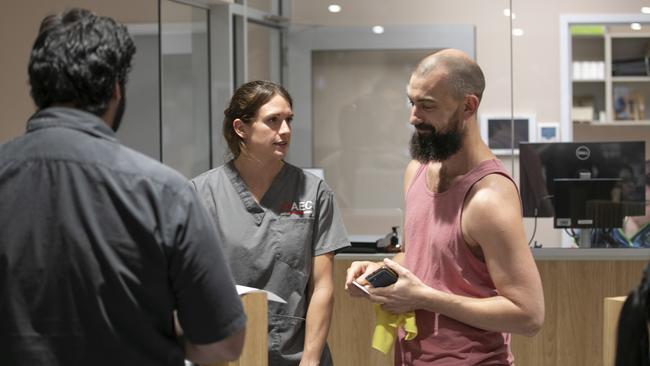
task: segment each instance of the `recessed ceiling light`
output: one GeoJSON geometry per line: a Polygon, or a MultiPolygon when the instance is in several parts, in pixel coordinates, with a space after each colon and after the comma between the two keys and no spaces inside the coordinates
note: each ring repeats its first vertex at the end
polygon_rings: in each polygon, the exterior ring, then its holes
{"type": "Polygon", "coordinates": [[[376,34],[383,34],[384,32],[384,27],[379,25],[377,25],[372,27],[372,32],[376,34]]]}
{"type": "Polygon", "coordinates": [[[514,28],[512,31],[513,36],[523,36],[524,34],[524,33],[523,29],[519,28],[514,28]]]}
{"type": "Polygon", "coordinates": [[[512,19],[516,19],[516,15],[515,13],[511,13],[510,9],[507,8],[503,10],[503,15],[507,17],[512,17],[512,19]]]}
{"type": "Polygon", "coordinates": [[[328,8],[329,12],[334,13],[339,13],[342,9],[340,5],[334,4],[332,4],[328,6],[328,8]]]}
{"type": "Polygon", "coordinates": [[[650,14],[650,7],[642,7],[641,10],[642,13],[646,14],[650,14]]]}
{"type": "Polygon", "coordinates": [[[631,23],[630,26],[631,29],[634,30],[641,30],[642,28],[641,24],[639,23],[631,23]]]}

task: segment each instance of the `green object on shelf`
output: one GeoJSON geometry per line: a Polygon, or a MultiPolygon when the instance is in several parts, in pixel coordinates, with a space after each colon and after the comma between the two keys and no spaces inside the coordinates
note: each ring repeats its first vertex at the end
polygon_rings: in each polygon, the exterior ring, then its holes
{"type": "Polygon", "coordinates": [[[605,26],[601,25],[571,25],[570,28],[571,35],[577,36],[584,35],[605,35],[605,26]]]}

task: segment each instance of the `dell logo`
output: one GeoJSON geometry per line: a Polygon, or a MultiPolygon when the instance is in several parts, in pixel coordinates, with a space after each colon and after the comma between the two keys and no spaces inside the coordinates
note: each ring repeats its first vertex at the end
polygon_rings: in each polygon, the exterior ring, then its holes
{"type": "Polygon", "coordinates": [[[589,159],[591,153],[588,147],[582,145],[577,148],[575,153],[577,158],[580,160],[584,160],[582,161],[589,159]]]}

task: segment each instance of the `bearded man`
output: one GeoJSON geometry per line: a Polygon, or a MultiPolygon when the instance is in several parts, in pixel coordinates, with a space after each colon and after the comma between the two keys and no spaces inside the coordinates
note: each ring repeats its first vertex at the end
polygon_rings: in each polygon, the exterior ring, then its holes
{"type": "Polygon", "coordinates": [[[510,348],[510,333],[534,336],[541,328],[544,317],[544,301],[540,277],[530,250],[526,243],[518,191],[512,178],[481,139],[477,122],[477,112],[485,85],[485,79],[479,66],[460,50],[446,49],[428,56],[420,62],[409,81],[406,91],[411,104],[410,122],[415,128],[410,148],[413,159],[406,168],[404,183],[405,199],[404,252],[378,263],[362,261],[353,263],[348,270],[346,287],[352,296],[363,296],[381,305],[385,311],[398,314],[414,311],[418,332],[414,339],[406,340],[402,331],[396,339],[395,365],[512,365],[514,361],[510,348]],[[376,289],[366,284],[369,295],[351,285],[353,281],[366,285],[365,277],[383,264],[398,273],[399,280],[391,286],[376,289]]]}

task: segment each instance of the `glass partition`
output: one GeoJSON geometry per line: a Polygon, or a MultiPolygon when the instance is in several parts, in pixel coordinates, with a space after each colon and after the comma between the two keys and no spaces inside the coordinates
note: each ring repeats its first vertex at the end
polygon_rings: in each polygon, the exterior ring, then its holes
{"type": "MultiPolygon", "coordinates": [[[[650,99],[650,71],[647,67],[650,47],[650,25],[639,2],[594,3],[589,1],[573,0],[566,2],[553,2],[546,5],[542,11],[532,4],[516,0],[513,7],[513,75],[514,111],[536,114],[536,141],[540,143],[565,142],[583,143],[575,146],[617,146],[630,141],[650,142],[650,117],[644,108],[650,99]]],[[[644,246],[650,243],[635,242],[634,237],[648,220],[648,216],[635,213],[624,218],[618,228],[579,228],[556,229],[558,217],[524,219],[530,234],[536,226],[535,242],[544,247],[596,247],[603,248],[644,246]]],[[[633,162],[634,169],[620,168],[621,174],[610,177],[600,168],[588,173],[593,177],[618,180],[609,197],[610,206],[620,204],[620,188],[630,184],[645,185],[646,173],[642,161],[623,154],[606,158],[633,162]]],[[[650,158],[650,151],[645,147],[645,159],[650,158]]]]}
{"type": "Polygon", "coordinates": [[[160,130],[159,57],[159,39],[158,26],[154,21],[149,23],[129,24],[128,29],[134,40],[137,49],[132,61],[132,68],[125,88],[126,94],[126,107],[124,117],[124,121],[117,132],[117,137],[122,143],[155,159],[160,161],[160,130]]]}
{"type": "MultiPolygon", "coordinates": [[[[413,130],[409,123],[409,108],[406,97],[406,87],[410,74],[420,59],[440,48],[453,47],[462,49],[477,60],[486,74],[487,86],[479,113],[511,120],[510,23],[503,13],[510,1],[462,0],[443,4],[424,1],[411,1],[404,3],[384,2],[380,7],[372,0],[337,1],[339,12],[328,12],[328,4],[296,1],[292,3],[292,29],[288,44],[288,89],[296,99],[293,139],[288,161],[299,165],[322,168],[327,182],[334,190],[350,235],[381,235],[391,231],[391,226],[402,226],[403,188],[403,172],[409,160],[408,142],[413,130]],[[309,76],[305,81],[297,77],[301,72],[309,76]]],[[[508,168],[515,166],[511,148],[499,156],[508,168]]]]}
{"type": "Polygon", "coordinates": [[[238,0],[237,3],[244,4],[249,7],[253,9],[258,10],[263,12],[277,14],[278,12],[278,0],[238,0]]]}
{"type": "Polygon", "coordinates": [[[280,43],[281,33],[280,29],[261,24],[256,23],[249,20],[247,23],[247,76],[248,80],[270,80],[276,82],[281,82],[281,76],[280,54],[281,50],[280,43]]]}
{"type": "MultiPolygon", "coordinates": [[[[361,212],[395,210],[403,206],[403,195],[399,194],[403,185],[401,177],[409,160],[408,144],[413,131],[408,121],[410,107],[405,97],[405,81],[410,77],[410,71],[421,59],[436,50],[376,50],[318,51],[312,53],[313,79],[313,101],[314,166],[324,168],[328,183],[336,193],[341,209],[345,212],[361,212]]],[[[393,224],[400,225],[399,220],[393,224]]]]}
{"type": "Polygon", "coordinates": [[[161,127],[162,136],[161,159],[164,163],[176,169],[189,178],[209,169],[211,153],[210,138],[210,101],[208,59],[208,10],[167,0],[162,0],[160,4],[161,44],[161,127]]]}

